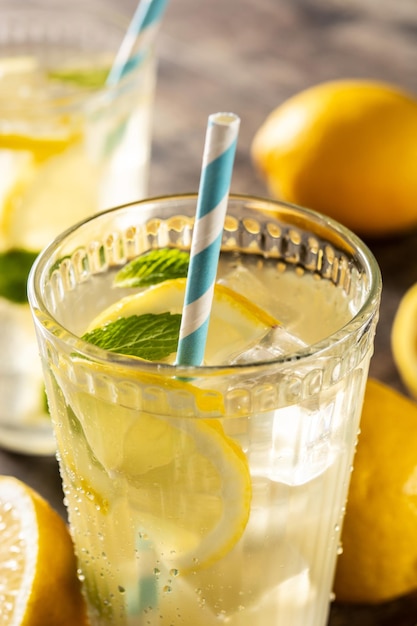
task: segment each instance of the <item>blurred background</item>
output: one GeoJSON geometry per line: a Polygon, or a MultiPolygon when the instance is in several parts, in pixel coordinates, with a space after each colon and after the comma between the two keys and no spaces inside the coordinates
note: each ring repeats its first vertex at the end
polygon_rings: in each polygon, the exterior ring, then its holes
{"type": "MultiPolygon", "coordinates": [[[[242,116],[234,185],[235,192],[265,193],[265,187],[254,173],[249,160],[250,141],[267,114],[287,98],[300,90],[322,81],[352,77],[382,79],[417,92],[417,2],[412,0],[173,0],[168,6],[158,40],[159,70],[156,101],[151,193],[171,193],[198,185],[201,152],[207,115],[220,109],[235,111],[242,116]]],[[[135,2],[122,0],[133,9],[135,2]]]]}

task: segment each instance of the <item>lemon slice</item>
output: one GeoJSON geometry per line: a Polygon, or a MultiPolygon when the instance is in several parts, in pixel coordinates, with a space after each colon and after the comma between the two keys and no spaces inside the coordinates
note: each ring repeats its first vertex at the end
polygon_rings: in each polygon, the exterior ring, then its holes
{"type": "Polygon", "coordinates": [[[39,250],[51,239],[66,228],[95,210],[97,206],[96,194],[98,171],[86,158],[79,134],[58,135],[55,137],[35,137],[15,135],[0,135],[0,151],[3,161],[8,160],[8,168],[13,170],[8,187],[0,190],[2,198],[2,209],[0,219],[0,240],[3,247],[39,250]]]}
{"type": "MultiPolygon", "coordinates": [[[[214,410],[220,411],[219,391],[199,388],[191,382],[178,379],[173,371],[172,377],[149,373],[126,371],[126,377],[135,382],[145,406],[140,409],[129,407],[120,394],[125,380],[117,382],[117,373],[83,359],[77,359],[76,366],[82,379],[88,374],[97,380],[92,393],[72,391],[63,366],[58,367],[54,373],[79,424],[78,428],[95,462],[82,467],[79,462],[83,455],[78,452],[72,463],[75,469],[72,479],[88,481],[92,492],[99,493],[104,483],[99,474],[99,467],[112,479],[114,486],[120,480],[119,493],[126,492],[137,531],[146,534],[167,566],[175,568],[181,573],[194,571],[208,566],[232,550],[244,532],[250,514],[251,480],[247,458],[241,448],[225,431],[222,418],[212,417],[214,410]],[[185,411],[180,410],[183,396],[195,398],[195,411],[190,413],[188,400],[185,411]],[[114,392],[101,394],[101,378],[108,387],[109,377],[114,381],[114,392]],[[204,403],[200,395],[207,394],[209,398],[204,403]]],[[[216,285],[209,330],[207,360],[216,362],[228,343],[235,351],[263,334],[277,321],[243,297],[223,285],[216,285]]],[[[139,293],[128,296],[111,306],[93,320],[88,329],[103,327],[123,316],[182,311],[186,280],[179,278],[160,283],[139,293]]],[[[106,510],[111,516],[112,494],[101,493],[100,500],[107,502],[106,510]]]]}
{"type": "MultiPolygon", "coordinates": [[[[229,356],[240,352],[248,346],[253,344],[279,323],[275,318],[242,295],[222,284],[215,284],[213,303],[211,311],[205,355],[205,365],[214,365],[226,362],[229,356]]],[[[183,309],[186,283],[185,277],[165,281],[135,294],[127,296],[120,300],[96,317],[89,326],[88,330],[103,326],[109,322],[114,321],[121,317],[151,313],[157,314],[168,311],[172,313],[181,313],[183,309]]],[[[176,355],[172,355],[168,360],[173,362],[176,355]]]]}
{"type": "Polygon", "coordinates": [[[85,608],[76,571],[76,563],[71,538],[65,523],[46,501],[22,482],[12,477],[0,476],[0,523],[1,531],[0,554],[0,626],[63,626],[86,623],[85,608]]]}
{"type": "Polygon", "coordinates": [[[126,491],[138,531],[146,534],[169,567],[175,567],[181,572],[202,568],[214,562],[230,551],[240,538],[248,521],[251,498],[251,481],[247,458],[237,443],[226,435],[219,419],[177,419],[143,413],[138,414],[122,406],[111,405],[83,393],[75,401],[72,408],[79,419],[88,448],[96,461],[80,467],[81,452],[71,463],[75,469],[72,480],[89,486],[88,492],[100,494],[100,500],[107,503],[105,512],[110,511],[114,494],[100,493],[104,484],[102,477],[91,468],[101,466],[112,479],[111,489],[115,489],[120,479],[119,492],[126,491]]]}
{"type": "Polygon", "coordinates": [[[152,417],[133,425],[127,434],[125,449],[126,454],[122,469],[129,477],[129,498],[147,534],[155,544],[165,563],[178,569],[181,574],[207,567],[218,560],[230,551],[240,538],[246,526],[249,516],[251,497],[251,483],[247,460],[241,449],[226,435],[220,423],[216,420],[199,421],[185,420],[175,424],[152,417]],[[169,439],[172,457],[169,463],[155,467],[154,457],[158,452],[158,440],[152,437],[157,431],[160,436],[162,429],[165,441],[169,439]],[[154,467],[145,473],[136,474],[135,460],[139,457],[142,466],[147,462],[154,467]],[[139,431],[144,432],[143,443],[138,449],[139,431]]]}
{"type": "Polygon", "coordinates": [[[396,312],[393,323],[391,335],[391,342],[394,359],[401,377],[404,383],[412,395],[417,399],[417,290],[417,283],[410,287],[402,298],[396,312]]]}

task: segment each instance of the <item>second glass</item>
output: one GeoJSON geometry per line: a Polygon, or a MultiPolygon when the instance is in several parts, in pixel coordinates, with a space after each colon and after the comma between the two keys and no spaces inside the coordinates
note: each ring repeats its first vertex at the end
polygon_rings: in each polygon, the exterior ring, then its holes
{"type": "Polygon", "coordinates": [[[146,194],[151,135],[151,125],[155,76],[155,64],[152,50],[144,55],[141,62],[114,88],[105,87],[105,79],[124,36],[130,18],[102,1],[64,3],[51,0],[1,0],[0,53],[0,166],[2,173],[0,184],[0,345],[2,356],[0,367],[0,446],[27,453],[52,454],[55,449],[37,354],[37,348],[26,296],[27,273],[38,252],[60,232],[73,223],[97,211],[141,198],[146,194]]]}
{"type": "MultiPolygon", "coordinates": [[[[232,196],[229,200],[204,367],[182,367],[172,364],[174,353],[155,362],[122,353],[131,346],[123,319],[138,326],[149,355],[166,346],[165,319],[181,315],[184,278],[161,277],[160,266],[151,256],[146,269],[158,269],[159,283],[137,289],[116,277],[126,263],[144,253],[164,249],[163,255],[189,250],[197,197],[179,196],[146,201],[106,212],[61,235],[39,258],[30,276],[29,294],[40,346],[71,527],[92,626],[181,626],[185,624],[245,626],[324,626],[327,619],[340,533],[379,306],[381,279],[374,257],[357,237],[331,220],[296,207],[255,198],[232,196]],[[98,326],[97,337],[109,336],[116,351],[90,344],[83,335],[98,326]]],[[[167,352],[175,352],[176,341],[167,352]]]]}

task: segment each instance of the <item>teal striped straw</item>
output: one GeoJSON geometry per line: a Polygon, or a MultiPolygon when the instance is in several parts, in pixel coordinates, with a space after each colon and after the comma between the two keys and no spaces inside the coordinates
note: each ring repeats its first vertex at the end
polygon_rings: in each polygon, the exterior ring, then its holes
{"type": "Polygon", "coordinates": [[[201,176],[199,189],[187,280],[176,362],[177,365],[192,365],[197,366],[203,363],[206,342],[223,231],[240,122],[239,117],[232,113],[217,113],[209,116],[205,141],[201,176]]]}
{"type": "Polygon", "coordinates": [[[115,86],[128,72],[139,64],[143,56],[144,51],[148,49],[155,36],[158,27],[160,23],[167,4],[167,0],[141,0],[133,16],[106,80],[106,86],[115,86]],[[133,58],[131,55],[135,45],[137,49],[133,58]]]}

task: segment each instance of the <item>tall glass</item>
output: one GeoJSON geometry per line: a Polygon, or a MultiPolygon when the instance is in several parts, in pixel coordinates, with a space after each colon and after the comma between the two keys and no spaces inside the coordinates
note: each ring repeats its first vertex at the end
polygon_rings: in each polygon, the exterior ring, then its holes
{"type": "MultiPolygon", "coordinates": [[[[381,282],[378,266],[366,246],[345,228],[318,214],[282,203],[241,196],[231,196],[224,230],[218,280],[234,292],[233,303],[248,302],[281,319],[287,344],[270,353],[259,342],[230,364],[181,367],[112,353],[79,339],[95,318],[123,296],[131,296],[135,289],[113,286],[114,274],[129,260],[150,249],[167,247],[189,249],[197,197],[188,195],[144,201],[109,211],[67,231],[41,254],[30,275],[29,292],[55,431],[70,524],[93,626],[179,625],[324,626],[327,618],[342,521],[379,306],[381,282]]],[[[214,339],[222,349],[232,344],[235,318],[226,315],[214,339]]],[[[155,304],[163,311],[169,304],[162,299],[155,304]]]]}
{"type": "Polygon", "coordinates": [[[155,76],[154,58],[151,51],[116,87],[106,88],[105,79],[125,33],[130,17],[117,10],[117,5],[98,0],[64,2],[55,0],[0,0],[0,334],[1,361],[0,366],[0,446],[23,452],[51,454],[55,451],[34,334],[26,295],[26,286],[29,269],[38,252],[53,238],[71,224],[97,211],[144,197],[147,188],[152,105],[155,76]]]}

